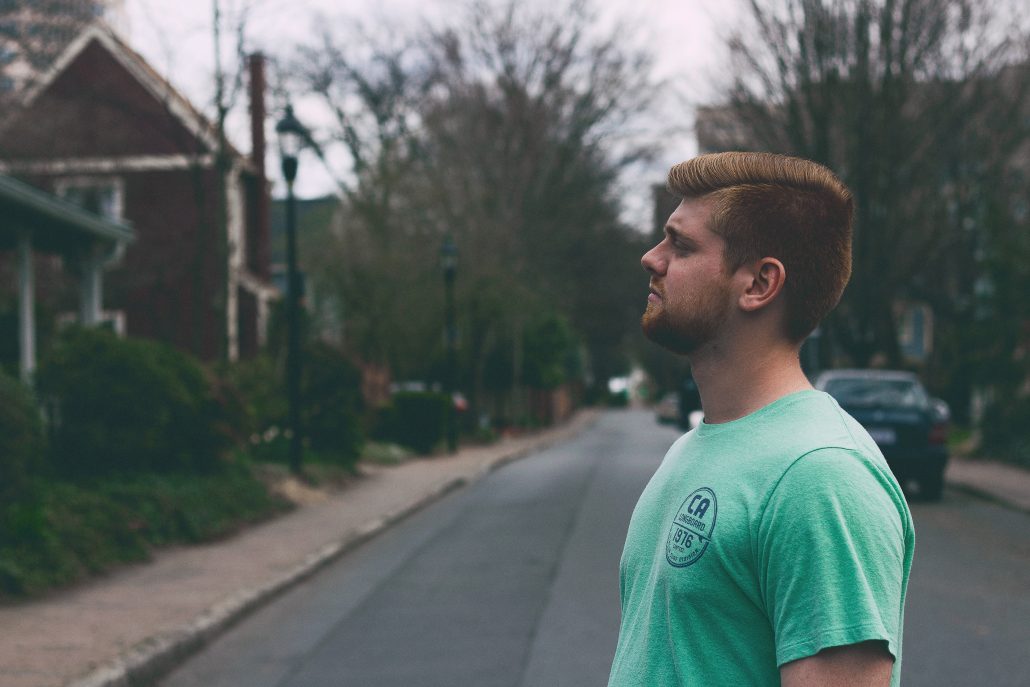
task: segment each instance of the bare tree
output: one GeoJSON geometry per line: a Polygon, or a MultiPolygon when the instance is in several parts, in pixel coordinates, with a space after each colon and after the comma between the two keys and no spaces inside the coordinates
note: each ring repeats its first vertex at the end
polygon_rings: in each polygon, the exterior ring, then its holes
{"type": "MultiPolygon", "coordinates": [[[[212,305],[218,321],[226,322],[232,285],[229,275],[229,257],[231,250],[228,227],[227,184],[232,168],[232,155],[226,132],[227,119],[231,110],[236,106],[243,90],[244,78],[247,68],[247,26],[249,16],[256,0],[246,0],[230,8],[228,15],[223,9],[221,0],[212,0],[212,37],[214,57],[214,122],[216,141],[214,186],[215,214],[213,227],[202,226],[201,231],[207,232],[213,229],[214,236],[198,241],[198,265],[203,258],[199,253],[213,250],[217,259],[219,288],[212,305]],[[228,70],[223,60],[223,35],[227,27],[231,30],[234,40],[235,65],[228,70]]],[[[222,360],[228,360],[230,353],[229,333],[227,325],[221,329],[219,337],[219,353],[222,360]]],[[[198,189],[198,203],[203,200],[203,191],[198,189]]]]}
{"type": "Polygon", "coordinates": [[[715,149],[749,147],[793,153],[825,163],[842,175],[856,198],[853,277],[842,302],[829,323],[828,332],[859,366],[880,355],[896,366],[901,360],[893,307],[900,298],[929,300],[944,323],[966,317],[980,268],[975,261],[990,233],[974,207],[990,182],[1012,166],[1028,135],[1026,66],[1028,37],[993,4],[964,0],[750,0],[751,25],[732,34],[729,46],[735,67],[725,107],[701,113],[706,122],[704,146],[715,149]]]}
{"type": "Polygon", "coordinates": [[[435,304],[429,284],[437,275],[435,258],[440,234],[412,204],[411,189],[419,172],[413,156],[422,86],[415,52],[397,41],[386,31],[375,33],[357,23],[336,29],[323,20],[319,22],[317,47],[301,46],[291,69],[302,90],[317,97],[333,124],[315,133],[316,148],[336,181],[343,200],[343,219],[335,236],[308,236],[302,249],[315,270],[324,292],[334,292],[347,344],[352,353],[369,362],[388,365],[401,374],[406,373],[404,361],[426,359],[426,351],[417,344],[427,338],[420,335],[435,304]],[[350,164],[345,170],[332,166],[329,158],[340,151],[350,164]]]}
{"type": "Polygon", "coordinates": [[[430,347],[416,355],[410,331],[437,331],[442,297],[436,257],[444,233],[453,234],[461,253],[459,299],[467,383],[481,392],[493,371],[506,370],[510,382],[522,383],[522,340],[533,319],[549,309],[566,314],[601,364],[610,361],[637,319],[624,301],[631,296],[637,249],[620,221],[616,182],[622,169],[648,152],[636,145],[615,146],[624,139],[624,127],[647,108],[654,86],[647,80],[647,57],[598,32],[587,2],[571,2],[542,12],[511,2],[500,5],[482,2],[470,4],[464,14],[395,42],[366,32],[326,33],[317,50],[302,50],[296,69],[308,91],[317,94],[336,120],[320,138],[325,147],[345,148],[353,166],[337,177],[346,202],[347,229],[335,261],[351,338],[365,356],[388,352],[394,370],[424,371],[440,353],[439,337],[429,336],[430,347]]]}
{"type": "Polygon", "coordinates": [[[471,342],[473,360],[484,361],[493,347],[511,340],[512,374],[517,386],[523,372],[522,335],[537,313],[551,307],[567,314],[589,347],[594,364],[605,368],[636,320],[624,300],[631,295],[636,251],[619,221],[615,185],[622,168],[648,151],[629,147],[621,159],[613,153],[626,125],[646,110],[651,98],[647,56],[623,45],[616,36],[593,33],[593,16],[587,3],[574,2],[548,13],[534,14],[512,3],[504,6],[472,5],[461,29],[445,27],[430,38],[430,94],[423,112],[431,188],[441,219],[456,229],[460,244],[476,257],[480,280],[469,298],[480,298],[486,283],[516,297],[489,322],[483,321],[481,338],[471,342]]]}

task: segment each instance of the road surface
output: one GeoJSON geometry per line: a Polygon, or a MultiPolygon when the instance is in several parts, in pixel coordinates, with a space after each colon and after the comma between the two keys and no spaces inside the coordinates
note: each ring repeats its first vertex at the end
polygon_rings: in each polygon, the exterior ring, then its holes
{"type": "MultiPolygon", "coordinates": [[[[578,438],[512,464],[402,522],[254,614],[164,680],[163,687],[338,687],[342,686],[407,687],[572,687],[606,685],[619,619],[617,567],[628,520],[637,497],[677,432],[656,424],[650,412],[626,411],[605,413],[594,428],[578,438]]],[[[903,680],[906,687],[1030,686],[1030,516],[949,491],[941,504],[913,504],[918,546],[907,604],[903,680]]]]}

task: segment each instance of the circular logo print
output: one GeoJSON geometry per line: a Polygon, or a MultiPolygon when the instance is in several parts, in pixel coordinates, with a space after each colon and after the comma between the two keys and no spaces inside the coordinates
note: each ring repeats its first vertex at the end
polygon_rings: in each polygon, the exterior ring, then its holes
{"type": "Polygon", "coordinates": [[[684,501],[678,510],[670,528],[667,540],[666,553],[668,562],[675,567],[687,567],[696,562],[705,552],[711,540],[716,521],[717,511],[717,500],[713,490],[705,486],[691,493],[684,501]]]}

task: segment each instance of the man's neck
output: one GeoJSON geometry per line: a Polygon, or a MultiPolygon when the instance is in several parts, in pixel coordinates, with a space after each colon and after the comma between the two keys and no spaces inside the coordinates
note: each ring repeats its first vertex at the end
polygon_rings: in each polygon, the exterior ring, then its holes
{"type": "Polygon", "coordinates": [[[711,346],[690,356],[692,375],[698,387],[706,423],[723,423],[745,416],[789,394],[813,388],[801,368],[797,348],[792,346],[766,347],[745,345],[736,347],[711,346]]]}

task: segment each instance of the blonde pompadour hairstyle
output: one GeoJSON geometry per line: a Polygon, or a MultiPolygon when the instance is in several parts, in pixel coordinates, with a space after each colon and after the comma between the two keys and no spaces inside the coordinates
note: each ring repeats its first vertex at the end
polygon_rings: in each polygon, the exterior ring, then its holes
{"type": "Polygon", "coordinates": [[[793,341],[802,341],[838,303],[851,274],[851,254],[853,201],[851,193],[835,174],[820,164],[804,159],[769,153],[747,152],[727,152],[702,155],[674,166],[668,174],[668,189],[682,198],[705,200],[713,205],[707,228],[724,238],[726,267],[731,271],[765,257],[777,257],[785,266],[786,334],[793,341]]]}

